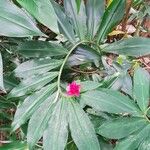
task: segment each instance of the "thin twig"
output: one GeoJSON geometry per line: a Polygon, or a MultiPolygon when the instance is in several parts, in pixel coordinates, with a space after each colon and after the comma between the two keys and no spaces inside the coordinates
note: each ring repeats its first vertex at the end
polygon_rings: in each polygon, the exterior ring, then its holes
{"type": "Polygon", "coordinates": [[[150,66],[144,62],[144,59],[140,60],[142,59],[137,60],[146,66],[147,67],[143,67],[149,69],[150,69],[150,66]]]}
{"type": "Polygon", "coordinates": [[[94,70],[88,71],[84,71],[73,68],[69,68],[70,70],[80,73],[84,74],[88,74],[99,73],[99,70],[94,70]]]}
{"type": "Polygon", "coordinates": [[[127,32],[126,28],[128,20],[129,14],[132,4],[132,0],[127,0],[126,5],[126,13],[123,20],[122,25],[122,31],[126,33],[127,32]]]}

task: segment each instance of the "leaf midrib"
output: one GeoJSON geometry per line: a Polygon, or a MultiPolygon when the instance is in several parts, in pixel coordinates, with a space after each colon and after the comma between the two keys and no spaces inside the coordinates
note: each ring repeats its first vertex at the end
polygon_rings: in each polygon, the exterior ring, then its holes
{"type": "MultiPolygon", "coordinates": [[[[53,77],[54,78],[58,75],[56,74],[52,76],[50,76],[46,75],[48,76],[41,78],[43,79],[39,81],[38,79],[37,82],[35,82],[31,85],[29,87],[31,87],[37,84],[47,80],[48,79],[53,77]]],[[[18,88],[20,89],[16,91],[18,92],[15,91],[15,93],[17,93],[23,90],[28,88],[28,87],[28,85],[25,85],[24,88],[18,88]]],[[[42,77],[42,76],[41,75],[41,77],[42,77]]]]}
{"type": "MultiPolygon", "coordinates": [[[[86,137],[86,135],[84,133],[84,129],[83,129],[77,116],[78,116],[74,105],[71,101],[71,104],[75,115],[76,116],[76,120],[78,123],[78,124],[80,127],[82,131],[83,136],[86,137]]],[[[88,142],[88,139],[87,140],[88,142]]],[[[84,142],[85,142],[85,141],[84,140],[84,142]]],[[[86,146],[86,143],[85,144],[86,146]]]]}
{"type": "Polygon", "coordinates": [[[108,25],[106,26],[105,27],[103,31],[99,40],[100,42],[101,40],[106,32],[106,31],[108,27],[108,26],[113,18],[115,14],[117,9],[118,9],[118,7],[121,2],[122,1],[120,1],[115,9],[115,10],[109,19],[109,22],[108,20],[106,24],[108,25]]]}
{"type": "MultiPolygon", "coordinates": [[[[36,34],[36,32],[32,30],[26,26],[25,26],[22,24],[18,23],[18,22],[13,20],[9,18],[9,19],[0,15],[0,17],[4,19],[5,20],[12,22],[12,23],[17,25],[18,27],[18,25],[30,31],[31,31],[31,32],[36,34]]],[[[34,27],[36,27],[35,25],[34,27]]],[[[29,23],[29,22],[28,21],[28,23],[29,23]]],[[[31,26],[31,23],[30,24],[31,26]]],[[[33,27],[33,24],[32,25],[33,27]]],[[[38,32],[39,32],[39,31],[38,30],[38,32]]]]}
{"type": "MultiPolygon", "coordinates": [[[[20,74],[21,72],[21,74],[27,71],[28,73],[30,71],[44,69],[46,66],[47,68],[45,69],[49,70],[48,67],[52,66],[50,67],[54,68],[60,65],[62,63],[58,62],[54,63],[55,62],[47,64],[36,66],[34,68],[34,66],[31,68],[30,68],[23,70],[22,68],[22,71],[15,71],[15,72],[20,74]]],[[[50,70],[51,70],[51,69],[50,68],[50,70]]]]}
{"type": "MultiPolygon", "coordinates": [[[[125,105],[128,109],[132,110],[133,114],[134,112],[138,113],[135,109],[133,112],[133,108],[129,105],[125,104],[127,103],[122,103],[122,101],[120,101],[122,105],[125,105]]],[[[122,107],[114,104],[111,102],[111,106],[112,105],[119,108],[124,111],[122,107]]],[[[110,103],[106,101],[101,99],[101,101],[102,101],[110,105],[110,103]]],[[[90,96],[88,95],[83,95],[86,97],[90,98],[90,96]]],[[[100,100],[95,97],[94,99],[98,100],[100,100]]],[[[113,97],[116,99],[117,98],[111,95],[113,97]]],[[[87,102],[86,99],[85,101],[87,102]]],[[[136,107],[135,106],[135,108],[136,108],[136,107]]]]}
{"type": "MultiPolygon", "coordinates": [[[[24,120],[24,119],[26,116],[26,112],[28,112],[28,114],[30,114],[32,108],[39,104],[39,101],[47,94],[51,92],[51,90],[55,87],[51,86],[53,87],[47,87],[49,88],[45,91],[44,92],[41,96],[39,96],[37,100],[32,103],[32,105],[30,105],[24,114],[23,113],[21,119],[19,119],[16,121],[14,122],[19,122],[23,120],[24,120]]],[[[27,100],[28,100],[28,99],[27,98],[27,100]]],[[[43,102],[43,101],[42,100],[42,102],[43,102]]],[[[29,115],[28,115],[28,116],[29,116],[29,115]]]]}

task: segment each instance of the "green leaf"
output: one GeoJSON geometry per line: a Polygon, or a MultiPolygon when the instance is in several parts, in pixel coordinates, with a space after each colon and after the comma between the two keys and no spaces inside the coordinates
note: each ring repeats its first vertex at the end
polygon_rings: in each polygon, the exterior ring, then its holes
{"type": "Polygon", "coordinates": [[[69,57],[68,61],[68,65],[73,66],[82,64],[92,62],[94,62],[95,66],[98,67],[100,66],[100,61],[101,57],[99,53],[92,48],[86,45],[81,45],[79,46],[78,46],[75,52],[75,54],[73,54],[73,55],[69,57]]]}
{"type": "Polygon", "coordinates": [[[39,1],[35,0],[17,0],[18,3],[23,7],[32,15],[40,22],[52,30],[53,32],[58,33],[59,31],[58,29],[57,18],[53,7],[49,0],[37,0],[39,1]]]}
{"type": "Polygon", "coordinates": [[[57,77],[58,73],[59,72],[49,72],[47,73],[43,74],[45,75],[40,75],[33,77],[35,76],[26,79],[24,80],[16,87],[10,92],[9,97],[17,97],[22,96],[26,94],[28,94],[43,87],[45,85],[50,82],[55,78],[57,77]]]}
{"type": "Polygon", "coordinates": [[[110,113],[115,113],[113,114],[120,113],[127,113],[131,114],[135,116],[142,116],[142,114],[136,105],[133,100],[132,100],[120,93],[119,92],[106,89],[104,91],[104,89],[100,91],[90,91],[82,94],[81,97],[80,101],[81,101],[87,105],[88,105],[99,111],[102,111],[110,113]]]}
{"type": "Polygon", "coordinates": [[[134,90],[133,96],[137,102],[142,111],[145,112],[147,109],[149,104],[150,92],[149,94],[150,86],[150,76],[148,72],[145,69],[140,68],[136,69],[136,70],[134,74],[134,88],[133,92],[134,90]]]}
{"type": "Polygon", "coordinates": [[[1,150],[28,150],[27,144],[25,142],[13,141],[13,142],[9,144],[5,144],[4,146],[0,147],[1,150]]]}
{"type": "Polygon", "coordinates": [[[67,143],[68,135],[68,121],[67,116],[68,118],[68,111],[67,113],[68,106],[67,99],[65,98],[61,98],[57,103],[56,107],[55,108],[51,118],[48,124],[46,131],[45,130],[43,138],[44,144],[43,142],[44,148],[44,150],[49,150],[51,147],[51,150],[63,150],[65,147],[67,143]]]}
{"type": "MultiPolygon", "coordinates": [[[[27,141],[29,145],[29,148],[32,149],[34,145],[38,142],[38,140],[42,137],[43,133],[47,126],[50,118],[52,115],[53,110],[55,106],[55,102],[54,104],[53,102],[56,96],[56,94],[54,94],[52,95],[43,102],[40,106],[33,114],[29,122],[28,127],[27,137],[27,141]]],[[[56,123],[55,120],[54,123],[56,123]]]]}
{"type": "Polygon", "coordinates": [[[114,149],[115,150],[133,150],[137,149],[140,144],[141,143],[146,140],[150,133],[150,126],[148,122],[148,125],[143,128],[143,129],[139,131],[139,133],[132,135],[125,139],[119,142],[114,149]]]}
{"type": "Polygon", "coordinates": [[[78,12],[79,12],[81,3],[81,0],[76,0],[76,3],[78,12]]]}
{"type": "Polygon", "coordinates": [[[89,91],[93,90],[97,88],[101,85],[99,82],[89,81],[85,81],[80,83],[81,87],[81,92],[89,91]]]}
{"type": "Polygon", "coordinates": [[[127,117],[124,117],[120,118],[104,122],[102,125],[103,126],[100,126],[98,131],[96,132],[103,136],[110,139],[120,139],[130,135],[131,134],[143,128],[147,123],[145,119],[141,118],[136,118],[130,117],[132,118],[127,117]]]}
{"type": "Polygon", "coordinates": [[[76,33],[80,39],[81,40],[87,39],[86,38],[87,32],[86,17],[86,12],[85,8],[84,1],[82,0],[80,5],[80,9],[79,12],[76,4],[76,0],[64,0],[64,4],[65,10],[68,16],[72,19],[71,22],[73,23],[76,33]]]}
{"type": "Polygon", "coordinates": [[[5,92],[4,84],[3,79],[3,65],[1,53],[0,51],[0,90],[4,91],[5,92]]]}
{"type": "Polygon", "coordinates": [[[105,47],[104,47],[103,51],[105,52],[117,54],[122,55],[130,56],[139,57],[150,54],[150,39],[141,37],[135,37],[137,38],[133,38],[125,39],[121,40],[108,45],[105,47]]]}
{"type": "Polygon", "coordinates": [[[99,87],[104,88],[108,88],[108,89],[112,88],[114,84],[115,84],[118,79],[118,74],[114,74],[111,76],[107,77],[103,80],[102,81],[102,85],[99,87]]]}
{"type": "Polygon", "coordinates": [[[99,29],[97,35],[97,39],[98,43],[103,42],[106,37],[113,29],[122,19],[123,17],[125,12],[125,8],[126,0],[113,0],[112,2],[106,10],[103,16],[99,29]]]}
{"type": "Polygon", "coordinates": [[[16,6],[8,0],[1,0],[0,3],[0,35],[12,37],[21,37],[36,36],[40,36],[44,35],[36,26],[35,22],[31,19],[31,17],[16,6]]]}
{"type": "Polygon", "coordinates": [[[150,146],[150,136],[148,136],[148,138],[141,143],[138,149],[139,150],[149,150],[150,146]]]}
{"type": "Polygon", "coordinates": [[[113,150],[113,144],[112,144],[108,141],[105,140],[100,137],[99,138],[99,139],[101,147],[102,150],[113,150]]]}
{"type": "MultiPolygon", "coordinates": [[[[11,127],[8,125],[4,125],[0,127],[0,129],[3,133],[4,130],[4,132],[8,132],[9,131],[10,132],[11,131],[11,127]]],[[[0,113],[1,117],[0,118],[1,120],[2,118],[3,120],[3,118],[2,114],[1,116],[1,112],[0,113]]],[[[8,118],[4,118],[5,119],[6,119],[8,118]]],[[[6,121],[7,120],[5,120],[5,121],[6,121]]],[[[9,119],[9,121],[10,121],[10,120],[9,119]]],[[[1,145],[1,147],[2,147],[2,146],[1,145]]]]}
{"type": "Polygon", "coordinates": [[[143,0],[133,0],[133,6],[135,7],[144,2],[143,0]]]}
{"type": "Polygon", "coordinates": [[[72,140],[71,138],[71,141],[68,142],[66,147],[65,150],[78,150],[76,145],[75,144],[72,140]]]}
{"type": "Polygon", "coordinates": [[[133,89],[131,88],[133,88],[131,76],[127,73],[124,77],[123,80],[124,81],[122,86],[121,90],[131,96],[132,96],[133,90],[132,92],[133,89]]]}
{"type": "Polygon", "coordinates": [[[94,128],[88,117],[85,113],[81,108],[79,104],[72,99],[70,99],[70,102],[68,99],[68,105],[69,105],[68,109],[69,117],[69,126],[71,131],[71,135],[74,141],[78,148],[78,149],[83,150],[100,150],[100,147],[95,133],[94,128]]]}
{"type": "Polygon", "coordinates": [[[38,57],[53,56],[57,56],[66,55],[67,54],[67,50],[60,45],[61,44],[57,44],[52,42],[40,41],[24,41],[26,42],[19,43],[18,48],[17,46],[17,51],[23,55],[27,57],[35,57],[33,58],[38,57]]]}
{"type": "Polygon", "coordinates": [[[16,104],[11,103],[13,102],[7,101],[7,99],[6,98],[0,95],[0,109],[10,109],[16,106],[14,105],[16,104]]]}
{"type": "Polygon", "coordinates": [[[18,66],[15,70],[16,76],[22,78],[28,78],[29,76],[43,74],[49,71],[58,67],[62,64],[62,60],[57,60],[48,58],[46,59],[38,59],[30,60],[26,62],[25,62],[18,66]]]}
{"type": "Polygon", "coordinates": [[[27,121],[38,108],[39,108],[40,104],[46,100],[46,99],[50,99],[51,97],[49,98],[50,94],[52,94],[54,92],[56,85],[56,83],[52,84],[51,84],[45,87],[39,91],[35,93],[30,96],[27,97],[22,104],[18,107],[16,112],[15,115],[14,120],[12,124],[13,131],[14,130],[15,130],[27,121]]]}
{"type": "Polygon", "coordinates": [[[51,1],[51,2],[55,11],[55,13],[56,13],[59,25],[61,28],[61,30],[66,37],[70,42],[74,44],[76,42],[76,38],[75,38],[73,26],[70,24],[69,19],[64,12],[59,4],[58,4],[52,0],[51,1]]]}
{"type": "Polygon", "coordinates": [[[4,83],[6,91],[10,91],[11,90],[19,84],[19,81],[11,74],[12,75],[7,74],[9,75],[5,75],[4,78],[4,83]]]}
{"type": "MultiPolygon", "coordinates": [[[[99,128],[106,120],[104,117],[103,119],[103,115],[106,115],[106,114],[99,112],[101,113],[96,113],[93,109],[89,109],[87,110],[88,116],[90,119],[90,120],[92,123],[97,134],[99,130],[99,128]]],[[[108,116],[104,116],[106,117],[108,116]]],[[[110,118],[106,118],[108,119],[110,118]]]]}
{"type": "Polygon", "coordinates": [[[101,22],[102,17],[104,13],[105,7],[105,1],[103,0],[87,0],[86,4],[87,20],[88,33],[91,40],[94,37],[98,30],[99,26],[101,22]]]}
{"type": "MultiPolygon", "coordinates": [[[[12,116],[9,114],[4,111],[6,110],[1,110],[0,113],[0,120],[4,122],[8,122],[7,121],[9,122],[13,120],[12,116]]],[[[1,124],[0,129],[2,131],[6,130],[4,131],[8,130],[7,131],[9,130],[10,132],[11,128],[7,127],[5,126],[7,125],[3,125],[3,127],[1,124]]],[[[10,109],[12,109],[11,107],[10,109]]],[[[15,108],[15,107],[14,106],[14,108],[15,108]]],[[[7,107],[7,109],[8,109],[8,108],[7,107]]]]}

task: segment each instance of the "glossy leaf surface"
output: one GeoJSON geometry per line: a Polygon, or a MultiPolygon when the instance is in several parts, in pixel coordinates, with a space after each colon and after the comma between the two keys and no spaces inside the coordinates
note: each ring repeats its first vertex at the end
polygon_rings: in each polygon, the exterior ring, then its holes
{"type": "Polygon", "coordinates": [[[102,17],[104,13],[105,7],[105,1],[103,0],[87,0],[86,5],[87,20],[88,34],[91,40],[94,37],[98,30],[99,26],[101,22],[102,17]]]}
{"type": "Polygon", "coordinates": [[[113,0],[112,2],[106,10],[103,16],[99,29],[97,33],[97,39],[98,43],[104,42],[105,39],[109,32],[110,33],[116,25],[118,25],[118,24],[122,19],[124,15],[125,9],[125,5],[126,3],[125,2],[127,1],[123,0],[113,0]]]}
{"type": "Polygon", "coordinates": [[[65,10],[67,14],[71,20],[71,21],[74,26],[74,28],[78,37],[81,39],[79,40],[83,40],[86,39],[87,30],[86,21],[86,12],[84,2],[83,0],[81,2],[79,12],[76,4],[76,0],[64,0],[64,4],[65,10]]]}
{"type": "Polygon", "coordinates": [[[57,18],[53,7],[49,0],[37,0],[39,1],[35,0],[17,0],[18,3],[23,7],[32,15],[40,22],[52,30],[53,32],[58,33],[59,31],[58,29],[57,18]]]}
{"type": "Polygon", "coordinates": [[[44,142],[44,149],[47,150],[51,147],[52,150],[63,150],[65,147],[67,143],[68,135],[68,116],[67,107],[68,109],[67,99],[63,98],[57,102],[57,103],[51,118],[48,124],[46,131],[44,133],[44,138],[43,136],[44,142]],[[59,141],[59,145],[58,143],[59,141]]]}
{"type": "Polygon", "coordinates": [[[126,137],[144,127],[147,123],[145,119],[141,118],[127,118],[121,117],[123,118],[120,118],[104,122],[105,123],[101,125],[98,131],[99,134],[105,137],[112,139],[120,139],[126,137]]]}
{"type": "Polygon", "coordinates": [[[12,124],[13,129],[16,130],[16,129],[27,121],[39,107],[42,102],[44,102],[55,90],[56,84],[54,84],[56,83],[52,84],[48,86],[44,87],[44,88],[37,92],[36,92],[30,96],[27,97],[24,101],[18,108],[15,114],[14,120],[12,124]]]}
{"type": "Polygon", "coordinates": [[[140,115],[140,111],[136,105],[133,100],[132,100],[120,93],[115,91],[109,90],[105,89],[107,90],[95,91],[93,91],[87,92],[81,95],[81,101],[86,104],[92,107],[97,110],[106,112],[111,113],[130,113],[135,116],[139,116],[140,115]]]}
{"type": "Polygon", "coordinates": [[[140,68],[136,69],[136,70],[134,74],[134,94],[133,96],[137,102],[142,111],[145,112],[148,108],[150,96],[149,90],[150,92],[150,76],[148,72],[144,69],[143,68],[140,68]]]}
{"type": "Polygon", "coordinates": [[[24,41],[26,42],[19,43],[18,48],[17,46],[17,51],[23,55],[23,56],[28,57],[42,57],[49,56],[49,57],[53,56],[57,56],[66,55],[67,51],[67,50],[60,45],[52,42],[40,41],[24,41]]]}
{"type": "Polygon", "coordinates": [[[95,134],[94,128],[89,119],[78,103],[72,100],[69,103],[69,126],[71,131],[71,135],[74,141],[78,148],[78,149],[83,150],[87,149],[90,150],[100,150],[100,147],[97,138],[95,134]]]}
{"type": "Polygon", "coordinates": [[[1,0],[0,4],[0,35],[12,37],[22,37],[35,36],[39,36],[44,35],[36,26],[35,21],[33,21],[29,15],[28,13],[28,15],[19,8],[13,4],[13,3],[8,0],[1,0]]]}
{"type": "Polygon", "coordinates": [[[43,74],[49,71],[58,67],[62,64],[62,60],[48,59],[48,58],[46,59],[36,59],[25,62],[21,64],[15,69],[15,73],[17,77],[24,78],[28,78],[30,76],[36,75],[43,74]]]}
{"type": "Polygon", "coordinates": [[[115,42],[114,43],[107,46],[102,50],[109,53],[112,53],[122,55],[131,56],[138,57],[150,54],[150,39],[141,37],[136,37],[138,38],[133,38],[125,39],[115,42]]]}

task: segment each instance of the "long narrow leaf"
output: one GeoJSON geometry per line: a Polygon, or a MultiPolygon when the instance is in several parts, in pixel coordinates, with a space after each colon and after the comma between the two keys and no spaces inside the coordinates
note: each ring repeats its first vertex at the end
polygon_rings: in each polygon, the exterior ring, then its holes
{"type": "Polygon", "coordinates": [[[54,91],[56,86],[56,84],[55,83],[45,87],[39,91],[30,96],[27,97],[22,104],[18,107],[16,112],[15,115],[14,120],[12,124],[13,131],[14,130],[15,130],[27,121],[35,111],[39,108],[40,104],[46,100],[54,91]]]}
{"type": "Polygon", "coordinates": [[[49,28],[54,32],[57,33],[59,32],[58,28],[57,19],[54,9],[49,0],[17,0],[18,3],[22,6],[31,14],[40,22],[42,23],[49,28]]]}
{"type": "MultiPolygon", "coordinates": [[[[29,146],[31,150],[34,146],[42,136],[43,135],[46,128],[48,124],[49,120],[52,115],[52,113],[56,104],[52,102],[54,101],[52,100],[54,100],[56,95],[54,94],[52,95],[45,100],[40,106],[33,114],[29,122],[27,136],[27,141],[29,145],[29,146]]],[[[48,140],[47,138],[46,140],[48,140]]]]}
{"type": "Polygon", "coordinates": [[[125,12],[125,8],[126,0],[113,0],[112,2],[106,10],[103,16],[100,27],[99,28],[97,35],[97,42],[99,43],[103,42],[108,34],[109,33],[111,32],[116,25],[118,25],[118,24],[121,20],[123,17],[125,12]]]}
{"type": "Polygon", "coordinates": [[[106,112],[111,113],[127,113],[131,114],[135,116],[142,116],[142,114],[134,102],[134,101],[116,91],[109,90],[105,89],[107,90],[95,91],[93,91],[87,92],[81,95],[81,102],[93,107],[93,108],[97,110],[106,112]]]}
{"type": "Polygon", "coordinates": [[[31,58],[29,57],[43,57],[50,56],[48,57],[55,56],[59,56],[63,55],[62,56],[67,54],[67,50],[62,46],[60,44],[52,43],[54,42],[40,41],[27,41],[19,43],[17,48],[17,52],[21,53],[23,56],[31,58]]]}
{"type": "Polygon", "coordinates": [[[10,92],[9,97],[17,97],[22,96],[26,94],[28,94],[43,87],[44,86],[48,83],[52,81],[53,79],[57,77],[58,73],[59,72],[49,72],[51,73],[46,73],[43,75],[39,75],[34,77],[34,75],[32,78],[28,78],[24,80],[16,87],[10,92]]]}
{"type": "Polygon", "coordinates": [[[103,13],[104,15],[105,5],[105,1],[103,0],[87,0],[86,5],[87,20],[88,34],[90,35],[88,35],[90,38],[91,39],[94,37],[97,32],[102,19],[103,13]]]}
{"type": "Polygon", "coordinates": [[[67,111],[68,107],[67,100],[63,98],[61,99],[60,99],[56,106],[52,116],[50,120],[46,130],[43,137],[44,145],[44,150],[50,150],[48,149],[55,150],[63,150],[65,147],[67,143],[68,135],[68,118],[67,120],[68,113],[67,111]]]}
{"type": "Polygon", "coordinates": [[[114,44],[109,44],[108,46],[104,47],[103,51],[105,52],[117,54],[122,55],[130,56],[139,57],[150,54],[150,39],[141,37],[139,37],[135,38],[137,37],[133,38],[125,39],[112,43],[114,44]]]}
{"type": "Polygon", "coordinates": [[[149,150],[150,144],[150,136],[148,136],[147,139],[144,140],[140,145],[138,149],[139,150],[149,150]]]}
{"type": "Polygon", "coordinates": [[[71,131],[71,135],[76,145],[77,145],[78,149],[83,150],[100,150],[100,147],[95,133],[94,128],[90,121],[88,117],[82,109],[78,103],[72,100],[69,102],[68,100],[69,106],[68,112],[69,114],[69,126],[71,131]]]}
{"type": "Polygon", "coordinates": [[[103,125],[99,127],[98,132],[101,135],[108,138],[113,139],[120,139],[126,137],[135,132],[143,128],[147,123],[147,121],[145,119],[141,118],[132,118],[134,117],[128,118],[130,117],[126,118],[122,117],[121,118],[115,119],[108,121],[104,122],[104,124],[101,124],[103,125]]]}
{"type": "Polygon", "coordinates": [[[150,133],[150,126],[148,123],[145,127],[136,134],[132,135],[125,139],[119,142],[118,143],[114,149],[115,150],[121,150],[119,149],[124,150],[134,150],[138,148],[138,146],[146,140],[150,133]]]}
{"type": "Polygon", "coordinates": [[[0,35],[12,37],[20,37],[35,36],[39,36],[44,35],[36,26],[35,22],[30,18],[32,17],[28,15],[24,12],[18,7],[13,4],[13,3],[8,0],[1,0],[0,3],[0,35]]]}
{"type": "Polygon", "coordinates": [[[86,38],[87,31],[86,20],[86,12],[84,2],[83,0],[81,2],[79,12],[76,4],[76,0],[64,0],[64,4],[65,10],[68,16],[70,17],[73,24],[75,28],[76,33],[81,40],[87,39],[86,38]]]}
{"type": "Polygon", "coordinates": [[[48,58],[46,59],[36,59],[25,62],[20,65],[15,69],[15,73],[17,77],[24,78],[28,78],[29,76],[43,74],[51,70],[56,68],[61,65],[62,61],[63,60],[57,60],[48,58]]]}
{"type": "Polygon", "coordinates": [[[145,112],[147,109],[149,104],[150,94],[149,92],[150,88],[150,77],[149,73],[145,70],[141,68],[139,68],[135,71],[134,76],[134,94],[133,96],[137,102],[142,111],[145,112]]]}
{"type": "Polygon", "coordinates": [[[76,0],[76,3],[78,12],[79,12],[81,3],[81,0],[76,0]]]}
{"type": "Polygon", "coordinates": [[[63,31],[63,33],[66,37],[71,43],[75,43],[76,41],[75,37],[74,32],[73,26],[71,25],[68,18],[62,9],[60,5],[56,3],[52,0],[51,1],[51,2],[55,11],[55,12],[57,16],[58,21],[62,31],[63,31]]]}

